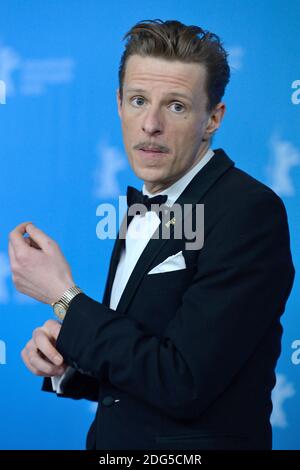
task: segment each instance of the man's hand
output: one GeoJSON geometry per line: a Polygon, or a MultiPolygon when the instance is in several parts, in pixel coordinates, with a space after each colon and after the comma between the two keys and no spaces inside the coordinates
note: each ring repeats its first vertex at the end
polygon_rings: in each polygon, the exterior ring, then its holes
{"type": "Polygon", "coordinates": [[[49,377],[57,375],[61,377],[66,369],[67,365],[64,363],[63,358],[55,348],[56,340],[59,334],[62,325],[58,322],[53,320],[48,320],[42,327],[38,328],[33,331],[32,339],[27,344],[21,353],[22,359],[29,370],[34,374],[38,376],[49,377]]]}
{"type": "Polygon", "coordinates": [[[17,290],[44,303],[50,304],[59,300],[60,298],[67,289],[75,285],[72,276],[70,268],[57,243],[43,232],[31,223],[25,222],[16,227],[10,234],[9,239],[9,255],[13,281],[17,290]],[[23,238],[25,233],[29,234],[29,238],[23,238]]]}

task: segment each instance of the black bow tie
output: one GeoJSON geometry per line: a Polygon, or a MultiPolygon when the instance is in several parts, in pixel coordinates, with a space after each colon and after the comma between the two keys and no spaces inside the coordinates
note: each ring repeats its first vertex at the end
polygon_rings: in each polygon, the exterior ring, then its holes
{"type": "Polygon", "coordinates": [[[168,197],[167,195],[159,195],[152,197],[146,196],[148,195],[143,195],[142,191],[140,191],[133,187],[129,186],[128,185],[127,192],[127,201],[128,207],[130,207],[134,204],[140,204],[144,205],[147,209],[148,211],[151,210],[151,205],[155,204],[158,205],[163,204],[167,201],[168,197]]]}

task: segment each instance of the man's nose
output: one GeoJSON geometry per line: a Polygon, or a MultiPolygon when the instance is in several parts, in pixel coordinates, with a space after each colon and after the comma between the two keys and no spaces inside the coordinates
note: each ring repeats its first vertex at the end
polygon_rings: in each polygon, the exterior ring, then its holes
{"type": "Polygon", "coordinates": [[[148,135],[152,136],[161,134],[163,132],[163,128],[162,117],[158,109],[148,109],[143,121],[142,126],[143,131],[148,135]]]}

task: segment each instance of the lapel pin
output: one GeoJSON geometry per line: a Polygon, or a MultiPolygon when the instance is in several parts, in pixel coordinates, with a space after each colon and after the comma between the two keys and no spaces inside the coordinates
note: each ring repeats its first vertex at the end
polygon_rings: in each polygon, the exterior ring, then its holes
{"type": "Polygon", "coordinates": [[[171,220],[166,223],[165,224],[165,225],[168,229],[170,225],[175,225],[176,219],[174,216],[171,220]]]}

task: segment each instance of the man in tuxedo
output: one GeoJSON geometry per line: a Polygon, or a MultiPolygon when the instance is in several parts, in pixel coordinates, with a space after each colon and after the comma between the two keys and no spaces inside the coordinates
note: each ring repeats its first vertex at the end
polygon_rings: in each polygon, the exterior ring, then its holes
{"type": "Polygon", "coordinates": [[[238,168],[222,149],[211,150],[211,141],[224,116],[225,105],[221,100],[230,77],[227,56],[218,37],[195,26],[187,26],[175,21],[163,22],[156,20],[136,24],[126,36],[127,43],[121,60],[117,100],[126,151],[133,171],[144,182],[142,193],[129,186],[127,194],[129,209],[137,202],[146,209],[124,221],[125,240],[119,234],[113,250],[103,301],[99,302],[87,296],[75,283],[68,264],[56,243],[31,223],[20,224],[10,235],[9,250],[14,283],[20,291],[52,306],[60,321],[50,320],[37,330],[22,352],[24,363],[34,374],[44,376],[43,389],[63,397],[82,398],[98,402],[98,409],[87,438],[87,449],[270,449],[272,445],[270,418],[272,408],[271,393],[275,383],[275,368],[280,352],[282,330],[280,319],[293,284],[294,271],[290,250],[287,216],[281,199],[269,188],[238,168]],[[204,236],[203,243],[190,243],[185,227],[194,226],[194,239],[204,236]],[[198,206],[204,207],[204,225],[196,218],[198,206]],[[168,237],[161,237],[162,226],[169,227],[168,237]],[[182,217],[171,213],[174,206],[182,210],[182,217]]]}

